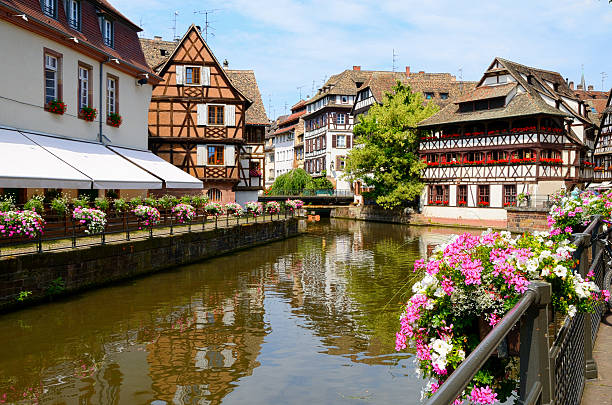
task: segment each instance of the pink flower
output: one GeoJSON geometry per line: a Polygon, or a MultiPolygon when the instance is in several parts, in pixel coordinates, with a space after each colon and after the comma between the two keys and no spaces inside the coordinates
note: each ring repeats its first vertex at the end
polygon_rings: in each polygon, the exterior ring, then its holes
{"type": "Polygon", "coordinates": [[[610,297],[610,291],[608,290],[601,290],[601,294],[604,299],[605,302],[608,302],[610,297]]]}
{"type": "Polygon", "coordinates": [[[564,230],[566,234],[567,233],[571,234],[573,230],[571,226],[567,226],[564,230]]]}
{"type": "Polygon", "coordinates": [[[491,388],[488,385],[484,387],[474,387],[471,392],[471,399],[474,403],[479,404],[494,404],[497,400],[497,394],[493,392],[491,388]]]}
{"type": "Polygon", "coordinates": [[[398,332],[397,334],[396,332],[396,346],[395,348],[397,352],[406,348],[406,336],[403,334],[398,332]]]}

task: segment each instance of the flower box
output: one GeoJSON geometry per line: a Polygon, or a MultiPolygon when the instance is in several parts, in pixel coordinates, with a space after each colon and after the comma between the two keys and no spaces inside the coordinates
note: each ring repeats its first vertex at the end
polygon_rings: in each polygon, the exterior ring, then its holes
{"type": "Polygon", "coordinates": [[[64,114],[67,108],[67,106],[63,101],[59,100],[54,100],[45,104],[44,109],[49,112],[60,115],[64,114]]]}
{"type": "Polygon", "coordinates": [[[97,116],[97,111],[95,108],[87,107],[82,107],[79,112],[78,117],[84,120],[89,122],[93,122],[97,116]]]}
{"type": "Polygon", "coordinates": [[[107,116],[107,120],[106,121],[107,125],[115,127],[119,127],[122,123],[122,118],[119,114],[113,113],[112,113],[107,116]]]}
{"type": "Polygon", "coordinates": [[[462,207],[467,206],[467,201],[463,200],[459,200],[457,203],[457,206],[462,207]]]}
{"type": "Polygon", "coordinates": [[[479,201],[477,205],[479,206],[477,207],[489,207],[490,203],[487,201],[479,201]]]}

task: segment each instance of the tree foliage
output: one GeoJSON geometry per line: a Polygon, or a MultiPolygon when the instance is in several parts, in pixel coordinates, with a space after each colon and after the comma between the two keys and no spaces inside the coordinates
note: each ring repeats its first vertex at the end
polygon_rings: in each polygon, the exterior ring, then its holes
{"type": "Polygon", "coordinates": [[[373,191],[363,194],[367,197],[375,199],[378,204],[385,208],[393,208],[414,200],[421,192],[424,186],[419,177],[425,165],[418,157],[419,132],[416,128],[417,123],[429,117],[439,110],[432,102],[425,104],[422,93],[413,93],[409,87],[398,82],[390,94],[386,94],[382,105],[374,104],[366,115],[361,115],[359,123],[354,127],[355,145],[346,158],[345,177],[351,181],[359,181],[366,187],[373,187],[373,191]]]}
{"type": "Polygon", "coordinates": [[[277,195],[291,195],[297,192],[300,192],[305,189],[310,182],[312,182],[312,177],[304,170],[299,167],[281,175],[276,178],[271,188],[271,193],[277,195]]]}

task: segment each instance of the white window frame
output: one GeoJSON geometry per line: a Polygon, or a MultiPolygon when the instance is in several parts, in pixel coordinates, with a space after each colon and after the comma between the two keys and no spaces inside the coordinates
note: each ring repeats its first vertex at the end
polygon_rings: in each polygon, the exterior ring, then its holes
{"type": "Polygon", "coordinates": [[[117,85],[117,80],[111,77],[107,77],[107,117],[113,113],[117,113],[116,103],[117,85]],[[111,82],[113,84],[111,87],[111,82]]]}
{"type": "Polygon", "coordinates": [[[69,0],[68,7],[68,21],[69,25],[72,29],[80,31],[81,29],[81,4],[79,0],[69,0]]]}
{"type": "Polygon", "coordinates": [[[43,14],[53,18],[57,18],[57,0],[43,0],[42,4],[43,8],[43,14]]]}
{"type": "Polygon", "coordinates": [[[346,148],[347,146],[346,139],[347,141],[347,136],[343,134],[340,134],[336,135],[336,147],[339,148],[346,148]],[[342,142],[340,141],[342,138],[342,142]]]}
{"type": "Polygon", "coordinates": [[[58,67],[59,61],[57,57],[49,54],[45,52],[45,85],[44,89],[45,93],[45,103],[58,99],[58,94],[59,90],[58,85],[58,67]],[[53,96],[48,101],[47,91],[50,87],[47,86],[47,72],[53,72],[53,96]]]}
{"type": "Polygon", "coordinates": [[[104,44],[109,47],[114,48],[114,30],[113,21],[108,19],[104,17],[102,17],[102,24],[101,24],[103,40],[104,40],[104,44]]]}
{"type": "Polygon", "coordinates": [[[78,66],[78,88],[79,92],[78,103],[78,107],[79,113],[82,108],[89,107],[89,88],[90,70],[82,66],[78,66]]]}
{"type": "Polygon", "coordinates": [[[336,116],[336,124],[339,125],[344,125],[346,122],[346,115],[343,113],[338,113],[336,116]]]}

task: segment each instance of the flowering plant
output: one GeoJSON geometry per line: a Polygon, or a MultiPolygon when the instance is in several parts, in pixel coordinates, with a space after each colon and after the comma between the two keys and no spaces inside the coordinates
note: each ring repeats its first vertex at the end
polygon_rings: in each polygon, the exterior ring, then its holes
{"type": "Polygon", "coordinates": [[[248,214],[252,214],[255,217],[259,215],[263,212],[263,208],[261,203],[255,201],[245,202],[245,210],[248,214]]]}
{"type": "MultiPolygon", "coordinates": [[[[449,243],[437,247],[428,262],[421,259],[415,262],[415,271],[423,271],[424,277],[412,286],[413,293],[400,319],[401,328],[396,337],[396,350],[403,350],[409,345],[415,349],[418,372],[431,380],[423,394],[430,397],[480,342],[482,326],[494,327],[509,310],[513,308],[527,288],[530,280],[544,280],[551,283],[553,295],[552,306],[555,311],[572,316],[578,311],[585,312],[593,310],[595,305],[608,297],[592,281],[583,279],[572,271],[576,263],[571,257],[575,247],[566,239],[553,241],[547,231],[513,239],[509,232],[496,233],[488,231],[479,236],[464,234],[453,238],[449,243]]],[[[517,387],[518,377],[513,375],[516,365],[514,356],[498,357],[492,356],[486,363],[455,403],[459,404],[466,398],[477,404],[490,404],[507,399],[517,387]]]]}
{"type": "Polygon", "coordinates": [[[207,214],[217,216],[222,215],[224,212],[223,205],[217,202],[209,202],[209,203],[205,205],[204,210],[205,210],[207,214]]]}
{"type": "Polygon", "coordinates": [[[67,106],[63,101],[59,100],[52,100],[45,105],[45,109],[50,112],[60,115],[64,114],[67,108],[67,106]]]}
{"type": "Polygon", "coordinates": [[[107,124],[114,127],[118,127],[120,126],[122,122],[122,118],[119,114],[115,113],[112,113],[107,116],[107,124]]]}
{"type": "Polygon", "coordinates": [[[152,207],[147,205],[139,205],[131,211],[135,214],[139,221],[143,221],[142,222],[144,226],[152,226],[160,223],[161,217],[160,213],[157,208],[152,207]]]}
{"type": "Polygon", "coordinates": [[[238,203],[234,202],[230,202],[225,205],[225,209],[228,214],[232,214],[236,216],[240,215],[242,211],[242,208],[238,203]]]}
{"type": "Polygon", "coordinates": [[[190,222],[195,218],[196,213],[194,207],[191,205],[183,203],[180,203],[172,208],[172,213],[176,216],[179,223],[183,223],[190,222]]]}
{"type": "Polygon", "coordinates": [[[101,233],[104,229],[106,225],[106,214],[98,209],[86,208],[78,206],[73,209],[73,219],[77,221],[82,225],[86,226],[85,233],[92,234],[101,233]]]}
{"type": "Polygon", "coordinates": [[[90,107],[84,107],[80,109],[79,113],[79,117],[85,120],[90,122],[94,121],[97,115],[97,109],[90,107]]]}
{"type": "Polygon", "coordinates": [[[467,206],[467,201],[463,200],[459,200],[457,203],[458,206],[467,206]]]}
{"type": "Polygon", "coordinates": [[[265,211],[270,214],[275,214],[280,212],[280,203],[276,201],[271,201],[267,203],[266,202],[265,211]]]}
{"type": "Polygon", "coordinates": [[[548,216],[548,225],[551,229],[551,236],[558,238],[563,238],[568,237],[568,234],[579,232],[585,228],[595,215],[601,215],[606,218],[611,217],[612,205],[612,193],[611,191],[598,195],[590,191],[569,193],[566,191],[561,191],[552,196],[553,205],[548,216]]]}
{"type": "Polygon", "coordinates": [[[6,237],[19,236],[24,236],[30,238],[34,238],[42,234],[45,222],[39,214],[34,211],[25,210],[23,211],[14,211],[0,212],[0,236],[6,237]]]}
{"type": "Polygon", "coordinates": [[[261,171],[258,169],[250,169],[249,171],[250,177],[261,177],[261,171]]]}
{"type": "Polygon", "coordinates": [[[291,211],[299,209],[303,207],[304,203],[303,201],[299,200],[293,200],[287,199],[289,200],[286,200],[285,204],[290,210],[291,211]]]}
{"type": "Polygon", "coordinates": [[[488,207],[490,205],[489,201],[486,201],[483,200],[479,201],[477,205],[480,207],[488,207]]]}

